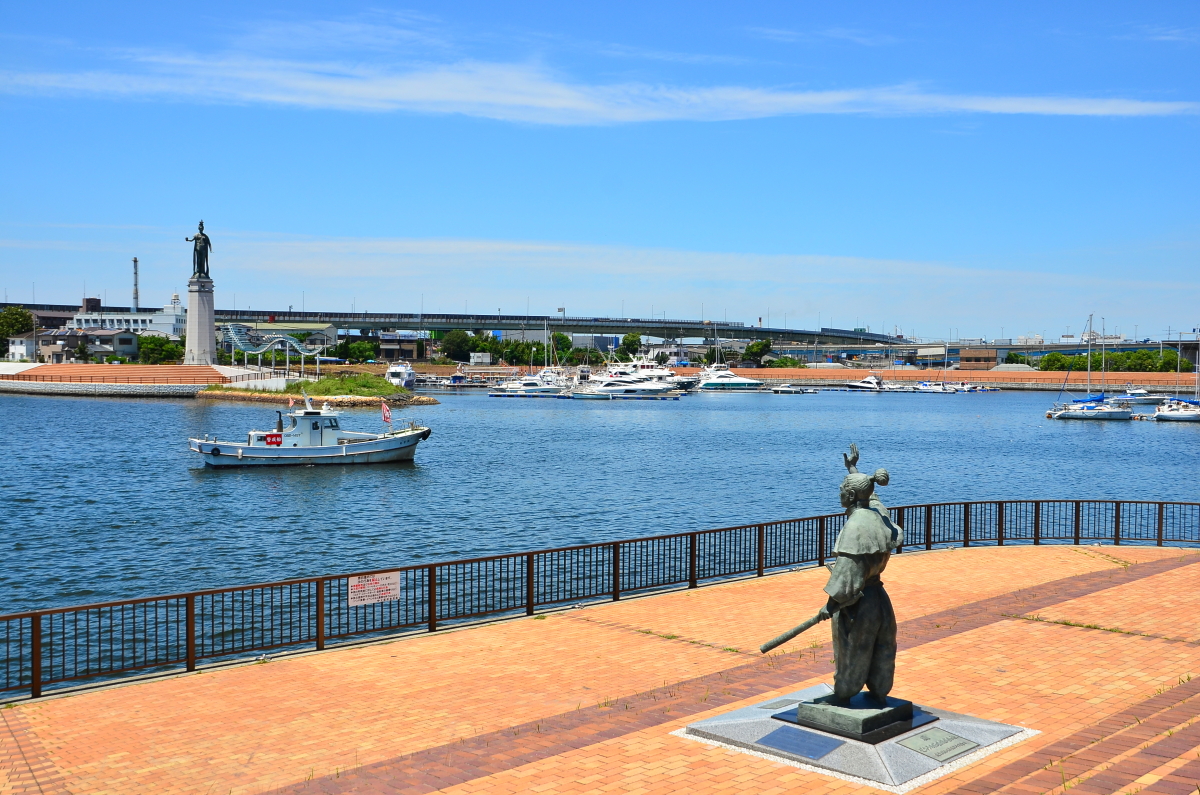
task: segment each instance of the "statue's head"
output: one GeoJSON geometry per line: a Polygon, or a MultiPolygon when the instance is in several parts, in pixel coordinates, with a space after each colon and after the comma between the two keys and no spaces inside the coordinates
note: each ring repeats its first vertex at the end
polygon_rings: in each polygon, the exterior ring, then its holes
{"type": "Polygon", "coordinates": [[[204,223],[202,219],[199,223],[198,227],[201,232],[204,230],[204,223]]]}
{"type": "Polygon", "coordinates": [[[875,482],[873,477],[859,473],[852,473],[845,477],[839,491],[840,501],[843,507],[849,508],[869,499],[873,493],[875,482]]]}
{"type": "Polygon", "coordinates": [[[880,486],[887,486],[889,482],[890,478],[888,471],[885,469],[881,468],[876,470],[872,477],[873,481],[880,486]]]}

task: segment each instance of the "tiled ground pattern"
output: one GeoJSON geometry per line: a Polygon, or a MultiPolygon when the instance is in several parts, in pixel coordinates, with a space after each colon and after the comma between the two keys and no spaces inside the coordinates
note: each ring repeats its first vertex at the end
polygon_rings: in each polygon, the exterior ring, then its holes
{"type": "MultiPolygon", "coordinates": [[[[635,791],[624,782],[641,781],[650,789],[681,784],[662,772],[706,763],[714,753],[727,762],[732,755],[666,735],[707,710],[828,678],[828,652],[822,647],[765,659],[745,650],[795,622],[819,602],[824,574],[810,570],[412,639],[390,644],[337,651],[18,706],[3,713],[24,723],[0,739],[7,773],[0,773],[0,792],[262,792],[311,777],[310,789],[352,780],[343,771],[397,771],[408,758],[410,771],[437,772],[426,764],[439,754],[473,752],[478,775],[471,780],[455,757],[448,767],[457,777],[415,782],[421,792],[449,784],[495,790],[554,766],[570,791],[635,791]],[[593,781],[582,772],[629,748],[638,753],[593,781]],[[17,757],[27,747],[37,780],[17,757]],[[486,751],[470,752],[482,740],[486,751]]],[[[917,678],[902,684],[912,692],[929,692],[946,671],[918,673],[926,663],[950,652],[964,682],[978,676],[973,649],[942,650],[939,646],[1003,628],[1070,638],[1081,634],[1086,643],[1155,643],[1197,651],[1189,644],[1010,618],[1105,589],[1115,593],[1183,566],[1180,551],[1136,548],[1008,547],[948,551],[897,556],[886,577],[903,620],[906,663],[917,678]],[[976,603],[951,615],[931,616],[967,602],[976,603]]],[[[1046,715],[1047,737],[1055,740],[1138,701],[1137,693],[1116,691],[1071,706],[1072,714],[1046,715]]],[[[791,787],[827,787],[832,780],[736,754],[732,776],[758,780],[767,792],[786,779],[791,787]]],[[[1159,686],[1192,663],[1159,653],[1108,674],[1114,681],[1143,677],[1159,686]]],[[[995,696],[985,679],[960,692],[960,711],[982,714],[972,704],[1024,714],[1022,705],[995,696]]],[[[970,769],[972,777],[1027,754],[1024,743],[970,769]]],[[[1045,697],[1056,710],[1064,694],[1030,694],[1030,715],[1045,697]]],[[[1053,653],[1070,657],[1072,648],[1050,644],[1043,665],[1054,671],[1053,653]]],[[[1019,645],[1006,653],[1020,658],[1019,645]]]]}

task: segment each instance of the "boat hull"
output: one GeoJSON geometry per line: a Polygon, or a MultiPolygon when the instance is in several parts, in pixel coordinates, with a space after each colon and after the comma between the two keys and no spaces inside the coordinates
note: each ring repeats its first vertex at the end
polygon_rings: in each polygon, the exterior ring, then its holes
{"type": "Polygon", "coordinates": [[[1181,422],[1200,422],[1200,412],[1160,412],[1153,415],[1156,421],[1181,422]]]}
{"type": "Polygon", "coordinates": [[[1099,420],[1130,420],[1132,417],[1132,411],[1126,410],[1106,411],[1084,410],[1064,410],[1053,415],[1054,419],[1099,420]]]}
{"type": "Polygon", "coordinates": [[[411,432],[363,442],[315,447],[275,448],[252,446],[221,441],[188,440],[190,448],[201,456],[206,466],[217,468],[271,466],[339,465],[383,463],[412,460],[418,443],[429,436],[428,429],[417,429],[411,432]]]}

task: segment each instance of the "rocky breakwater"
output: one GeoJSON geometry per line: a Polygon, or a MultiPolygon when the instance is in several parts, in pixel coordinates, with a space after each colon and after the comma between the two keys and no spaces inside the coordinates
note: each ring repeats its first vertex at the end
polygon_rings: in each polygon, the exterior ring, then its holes
{"type": "MultiPolygon", "coordinates": [[[[356,407],[367,406],[376,406],[383,402],[396,407],[437,405],[441,402],[432,397],[407,393],[399,393],[381,397],[349,395],[331,395],[311,396],[315,404],[327,403],[333,406],[356,407]]],[[[196,393],[197,399],[229,400],[253,402],[286,403],[291,399],[301,403],[302,399],[299,395],[278,392],[255,392],[233,389],[205,389],[196,393]]]]}

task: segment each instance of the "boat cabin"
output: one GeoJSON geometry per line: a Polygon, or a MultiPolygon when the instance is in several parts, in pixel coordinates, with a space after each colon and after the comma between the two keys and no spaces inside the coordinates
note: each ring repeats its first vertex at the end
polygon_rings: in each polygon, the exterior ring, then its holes
{"type": "Polygon", "coordinates": [[[253,430],[248,433],[248,445],[252,447],[309,447],[338,445],[340,431],[338,418],[339,412],[324,408],[320,410],[304,409],[288,413],[291,423],[286,429],[283,423],[283,412],[278,412],[279,418],[274,431],[263,431],[253,430]]]}

